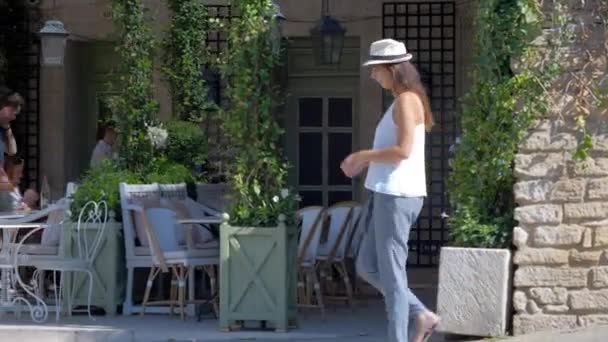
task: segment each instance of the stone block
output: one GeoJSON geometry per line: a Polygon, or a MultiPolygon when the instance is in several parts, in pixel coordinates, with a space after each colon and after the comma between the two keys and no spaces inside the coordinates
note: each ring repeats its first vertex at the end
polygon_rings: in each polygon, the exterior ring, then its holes
{"type": "Polygon", "coordinates": [[[520,248],[527,246],[528,242],[529,236],[528,232],[523,228],[521,227],[515,227],[513,231],[513,241],[514,245],[520,248]]]}
{"type": "Polygon", "coordinates": [[[595,325],[603,325],[608,324],[608,315],[604,314],[598,314],[596,315],[589,315],[579,316],[579,325],[582,327],[587,327],[595,325]]]}
{"type": "Polygon", "coordinates": [[[588,202],[586,203],[573,203],[565,204],[565,218],[571,220],[586,220],[601,219],[608,218],[608,202],[588,202]]]}
{"type": "Polygon", "coordinates": [[[592,148],[596,151],[601,152],[607,152],[608,150],[608,134],[599,134],[593,137],[594,144],[592,148]]]}
{"type": "Polygon", "coordinates": [[[539,307],[534,300],[528,300],[526,307],[526,311],[531,314],[536,314],[542,312],[542,309],[540,308],[539,307]]]}
{"type": "Polygon", "coordinates": [[[608,266],[602,266],[600,267],[596,267],[591,270],[591,281],[592,287],[597,288],[604,288],[608,287],[608,266]]]}
{"type": "Polygon", "coordinates": [[[584,289],[577,291],[571,291],[569,295],[569,306],[574,310],[608,310],[608,289],[600,290],[594,290],[584,289]]]}
{"type": "Polygon", "coordinates": [[[608,178],[603,178],[599,179],[591,179],[588,184],[587,197],[592,200],[603,200],[608,199],[608,178]]]}
{"type": "Polygon", "coordinates": [[[575,202],[582,201],[585,194],[585,180],[579,179],[571,179],[567,180],[562,180],[557,182],[554,186],[549,199],[553,202],[575,202]]]}
{"type": "Polygon", "coordinates": [[[587,285],[587,276],[588,270],[579,268],[561,268],[538,266],[524,266],[517,269],[514,276],[514,283],[516,287],[582,287],[587,285]]]}
{"type": "Polygon", "coordinates": [[[569,168],[572,175],[579,177],[593,177],[608,176],[608,158],[594,158],[596,159],[590,157],[584,161],[578,162],[574,162],[570,163],[569,168]]]}
{"type": "Polygon", "coordinates": [[[590,228],[586,228],[583,234],[583,242],[582,244],[584,248],[591,248],[593,245],[593,230],[590,228]]]}
{"type": "Polygon", "coordinates": [[[515,310],[519,313],[525,313],[526,311],[527,299],[526,294],[522,291],[515,291],[513,298],[513,305],[515,310]]]}
{"type": "Polygon", "coordinates": [[[532,133],[524,139],[520,145],[520,151],[527,151],[531,152],[535,151],[550,152],[556,152],[574,149],[577,145],[577,138],[572,134],[563,132],[563,133],[552,134],[547,131],[538,131],[532,133]]]}
{"type": "Polygon", "coordinates": [[[513,331],[514,335],[521,335],[536,332],[543,331],[571,329],[577,328],[578,323],[576,315],[551,315],[539,314],[535,315],[523,314],[514,315],[513,326],[513,331]]]}
{"type": "Polygon", "coordinates": [[[550,248],[543,248],[539,249],[533,248],[526,248],[516,251],[514,258],[514,263],[518,265],[560,265],[567,264],[569,259],[569,253],[567,250],[563,250],[550,248]]]}
{"type": "Polygon", "coordinates": [[[514,191],[516,202],[521,205],[538,203],[545,202],[549,200],[549,195],[553,188],[554,183],[550,181],[546,180],[534,180],[532,181],[525,181],[519,182],[514,185],[514,191]]]}
{"type": "Polygon", "coordinates": [[[570,250],[570,261],[573,266],[588,265],[596,265],[599,263],[601,256],[603,252],[601,251],[586,251],[570,250]]]}
{"type": "Polygon", "coordinates": [[[597,247],[604,247],[608,246],[608,227],[599,227],[595,229],[595,233],[594,246],[597,247]]]}
{"type": "Polygon", "coordinates": [[[453,334],[476,336],[501,336],[505,334],[510,318],[510,274],[511,254],[509,250],[443,247],[441,251],[439,270],[439,283],[437,305],[438,313],[442,318],[441,331],[453,334]]]}
{"type": "Polygon", "coordinates": [[[557,224],[561,223],[563,216],[562,205],[544,204],[538,204],[536,205],[531,205],[519,207],[515,209],[515,219],[523,224],[557,224]]]}
{"type": "Polygon", "coordinates": [[[608,265],[608,251],[604,251],[601,256],[599,260],[599,264],[602,265],[608,265]]]}
{"type": "Polygon", "coordinates": [[[554,118],[550,119],[544,118],[542,119],[535,119],[530,126],[529,132],[550,132],[550,131],[554,125],[557,120],[553,119],[554,118]]]}
{"type": "Polygon", "coordinates": [[[568,298],[568,292],[566,288],[561,288],[557,287],[555,288],[532,288],[530,291],[530,297],[534,299],[539,303],[545,305],[551,304],[554,305],[561,305],[566,303],[568,298]]]}
{"type": "Polygon", "coordinates": [[[515,175],[521,179],[538,178],[547,178],[556,179],[560,177],[564,174],[564,156],[560,153],[535,153],[531,154],[517,154],[515,158],[515,175]]]}
{"type": "Polygon", "coordinates": [[[536,246],[564,246],[577,245],[581,243],[585,228],[577,225],[560,225],[558,226],[541,226],[536,228],[533,233],[533,244],[536,246]]]}

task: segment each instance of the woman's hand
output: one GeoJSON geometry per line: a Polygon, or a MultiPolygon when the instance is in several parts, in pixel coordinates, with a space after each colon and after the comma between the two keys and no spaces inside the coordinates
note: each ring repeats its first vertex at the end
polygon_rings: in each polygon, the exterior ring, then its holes
{"type": "Polygon", "coordinates": [[[26,204],[22,202],[15,208],[18,211],[30,212],[31,210],[31,208],[26,204]]]}
{"type": "Polygon", "coordinates": [[[35,205],[39,200],[39,196],[37,192],[36,191],[32,189],[27,189],[29,190],[26,190],[23,196],[23,200],[22,200],[25,205],[30,208],[34,207],[35,205]]]}
{"type": "Polygon", "coordinates": [[[356,176],[368,166],[368,162],[363,159],[361,152],[356,152],[351,154],[346,158],[344,160],[341,164],[341,168],[344,173],[347,177],[352,178],[356,176]]]}

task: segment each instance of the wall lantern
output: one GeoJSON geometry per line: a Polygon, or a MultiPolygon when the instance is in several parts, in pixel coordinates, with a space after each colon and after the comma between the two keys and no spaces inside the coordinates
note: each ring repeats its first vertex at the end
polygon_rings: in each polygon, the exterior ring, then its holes
{"type": "Polygon", "coordinates": [[[326,65],[339,64],[340,62],[344,43],[344,39],[346,31],[337,20],[330,16],[329,11],[329,0],[323,0],[322,5],[322,14],[321,18],[315,27],[311,31],[313,50],[317,64],[326,65]]]}
{"type": "Polygon", "coordinates": [[[283,28],[283,24],[286,18],[281,11],[279,4],[275,1],[273,1],[272,5],[273,10],[270,16],[272,24],[272,32],[273,48],[275,53],[279,53],[282,45],[283,31],[282,33],[283,28]]]}
{"type": "Polygon", "coordinates": [[[66,47],[66,43],[69,33],[64,27],[64,24],[58,20],[47,20],[42,28],[39,32],[42,47],[42,65],[47,66],[63,66],[66,47]]]}

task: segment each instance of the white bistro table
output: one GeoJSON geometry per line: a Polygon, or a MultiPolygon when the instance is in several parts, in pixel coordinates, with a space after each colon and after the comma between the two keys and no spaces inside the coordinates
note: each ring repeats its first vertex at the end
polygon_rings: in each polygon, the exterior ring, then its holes
{"type": "Polygon", "coordinates": [[[0,270],[1,276],[0,303],[0,314],[7,312],[12,312],[20,314],[24,305],[28,308],[31,317],[34,322],[44,322],[48,316],[48,309],[44,301],[35,292],[32,286],[25,284],[20,277],[18,270],[20,258],[16,254],[16,240],[19,229],[45,228],[47,224],[35,222],[49,214],[44,211],[16,212],[0,212],[0,230],[2,230],[2,243],[0,251],[0,270]],[[13,295],[9,294],[12,290],[13,295]]]}

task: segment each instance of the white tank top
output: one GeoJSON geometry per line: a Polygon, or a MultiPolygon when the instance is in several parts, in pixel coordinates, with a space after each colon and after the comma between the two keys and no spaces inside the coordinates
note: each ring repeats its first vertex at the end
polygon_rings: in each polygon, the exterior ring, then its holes
{"type": "MultiPolygon", "coordinates": [[[[425,137],[426,133],[424,124],[420,124],[415,127],[412,150],[408,158],[395,164],[385,163],[371,162],[369,166],[365,183],[365,187],[374,192],[403,197],[423,197],[427,196],[426,183],[425,154],[425,137]]],[[[373,149],[380,149],[389,147],[397,144],[397,130],[398,128],[393,119],[394,102],[386,112],[376,128],[373,145],[373,149]]]]}

